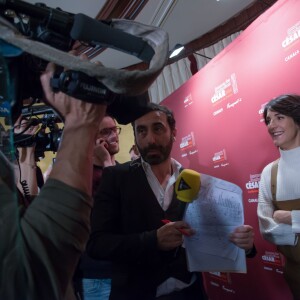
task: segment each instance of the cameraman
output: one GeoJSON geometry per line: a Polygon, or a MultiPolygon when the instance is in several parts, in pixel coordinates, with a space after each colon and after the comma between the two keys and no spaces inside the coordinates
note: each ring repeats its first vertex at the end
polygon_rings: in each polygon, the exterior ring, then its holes
{"type": "Polygon", "coordinates": [[[65,124],[63,136],[51,174],[39,194],[26,210],[21,207],[17,209],[12,178],[8,178],[10,172],[6,161],[0,157],[0,242],[0,259],[1,263],[0,276],[0,299],[20,300],[40,300],[75,299],[71,284],[72,276],[80,255],[83,251],[89,234],[89,220],[92,203],[91,195],[93,147],[98,128],[99,120],[103,118],[106,110],[106,105],[96,105],[80,101],[62,93],[53,93],[50,87],[50,80],[54,72],[54,66],[51,62],[41,77],[41,81],[47,102],[64,118],[65,124]]]}

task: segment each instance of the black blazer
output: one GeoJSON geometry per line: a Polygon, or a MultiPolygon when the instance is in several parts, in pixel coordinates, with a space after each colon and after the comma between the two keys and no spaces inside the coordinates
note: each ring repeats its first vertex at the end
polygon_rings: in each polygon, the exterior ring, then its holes
{"type": "Polygon", "coordinates": [[[169,277],[174,277],[186,282],[190,281],[191,273],[187,271],[185,251],[182,247],[171,251],[160,251],[157,247],[157,241],[156,230],[162,226],[162,219],[167,218],[173,221],[182,220],[186,204],[176,198],[175,191],[171,204],[166,212],[162,210],[148,182],[140,160],[135,161],[104,169],[101,185],[96,193],[91,225],[92,227],[91,236],[87,248],[88,254],[94,259],[107,259],[113,262],[111,299],[154,299],[157,286],[169,277]]]}

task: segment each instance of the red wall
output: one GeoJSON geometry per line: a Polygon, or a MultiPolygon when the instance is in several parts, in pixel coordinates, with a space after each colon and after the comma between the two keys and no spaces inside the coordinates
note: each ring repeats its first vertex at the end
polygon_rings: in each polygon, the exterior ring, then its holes
{"type": "Polygon", "coordinates": [[[178,132],[172,155],[186,167],[235,183],[242,188],[245,213],[245,223],[255,227],[255,242],[258,252],[257,257],[247,260],[247,274],[216,274],[204,273],[208,293],[211,300],[222,299],[256,299],[288,300],[292,298],[282,275],[283,259],[274,246],[261,238],[259,231],[256,211],[260,173],[265,165],[279,156],[278,152],[267,133],[266,127],[262,120],[262,108],[271,98],[284,93],[300,93],[300,0],[280,0],[253,23],[230,45],[181,87],[161,103],[174,110],[178,132]]]}

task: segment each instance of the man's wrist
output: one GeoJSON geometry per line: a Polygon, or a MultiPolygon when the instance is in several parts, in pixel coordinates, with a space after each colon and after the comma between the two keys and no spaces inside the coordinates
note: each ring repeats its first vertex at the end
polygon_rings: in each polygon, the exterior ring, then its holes
{"type": "Polygon", "coordinates": [[[247,258],[251,258],[255,256],[257,252],[255,245],[253,244],[252,248],[249,249],[245,251],[246,256],[247,258]]]}

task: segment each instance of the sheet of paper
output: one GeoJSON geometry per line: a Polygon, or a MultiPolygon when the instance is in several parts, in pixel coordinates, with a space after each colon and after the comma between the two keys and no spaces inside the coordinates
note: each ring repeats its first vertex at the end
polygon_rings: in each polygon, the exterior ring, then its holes
{"type": "Polygon", "coordinates": [[[245,251],[236,246],[228,240],[229,234],[237,227],[244,223],[244,217],[242,195],[242,191],[237,185],[205,174],[201,174],[201,188],[197,198],[191,203],[187,207],[184,219],[196,232],[192,237],[185,237],[184,245],[186,249],[188,264],[190,271],[211,271],[234,272],[246,272],[246,266],[245,251]]]}

